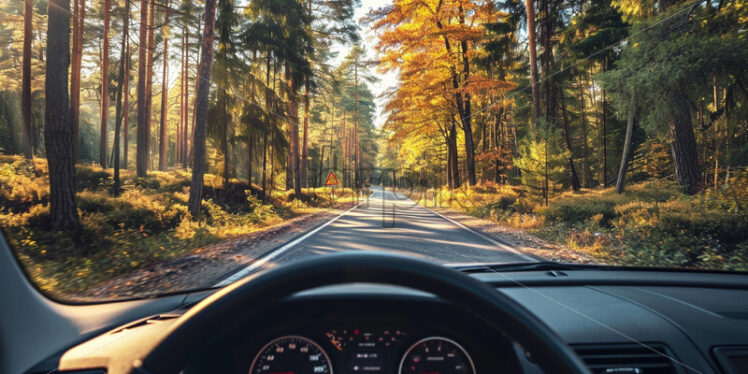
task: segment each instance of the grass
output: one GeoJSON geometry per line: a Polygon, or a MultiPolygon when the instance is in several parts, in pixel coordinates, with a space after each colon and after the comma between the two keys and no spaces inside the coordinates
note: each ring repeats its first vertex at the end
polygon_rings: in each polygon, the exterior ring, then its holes
{"type": "MultiPolygon", "coordinates": [[[[19,156],[0,156],[0,226],[6,239],[35,284],[48,294],[60,298],[83,291],[101,282],[168,259],[200,252],[205,247],[231,238],[246,235],[291,218],[327,209],[334,204],[326,189],[305,189],[303,198],[295,199],[293,192],[277,191],[265,197],[258,187],[232,179],[225,189],[221,177],[205,175],[205,192],[201,215],[193,218],[189,213],[186,205],[189,193],[190,174],[184,171],[152,172],[145,178],[136,178],[133,171],[122,170],[123,192],[115,198],[111,193],[111,171],[92,166],[76,166],[77,202],[83,230],[76,236],[50,230],[49,221],[49,196],[46,160],[36,158],[33,165],[19,156]]],[[[351,189],[337,189],[335,203],[352,201],[353,196],[351,189]]]]}
{"type": "Polygon", "coordinates": [[[593,256],[606,263],[622,265],[670,267],[738,271],[748,271],[748,173],[742,172],[733,177],[730,185],[717,190],[709,190],[693,196],[683,194],[673,183],[653,181],[630,185],[623,194],[616,194],[613,188],[585,190],[578,192],[568,191],[553,197],[548,207],[521,187],[488,185],[454,190],[429,191],[431,199],[436,193],[440,206],[448,206],[473,216],[490,219],[505,225],[521,229],[545,239],[593,256]]]}

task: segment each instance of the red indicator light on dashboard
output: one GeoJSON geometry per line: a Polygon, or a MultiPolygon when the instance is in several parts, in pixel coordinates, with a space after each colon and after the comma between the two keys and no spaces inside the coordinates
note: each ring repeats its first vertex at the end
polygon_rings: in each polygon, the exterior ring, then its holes
{"type": "Polygon", "coordinates": [[[357,328],[355,331],[354,329],[354,334],[357,335],[359,334],[359,330],[357,328]]]}

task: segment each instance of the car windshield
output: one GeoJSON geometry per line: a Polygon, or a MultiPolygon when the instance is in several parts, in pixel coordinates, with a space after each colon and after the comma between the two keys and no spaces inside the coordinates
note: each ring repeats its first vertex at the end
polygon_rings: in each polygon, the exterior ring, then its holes
{"type": "Polygon", "coordinates": [[[748,37],[748,6],[743,0],[607,0],[591,1],[541,0],[198,0],[1,0],[0,13],[0,250],[11,250],[33,285],[56,300],[89,302],[146,297],[223,286],[261,270],[312,257],[347,251],[382,251],[423,258],[471,272],[566,268],[571,264],[733,271],[748,271],[748,37]]]}

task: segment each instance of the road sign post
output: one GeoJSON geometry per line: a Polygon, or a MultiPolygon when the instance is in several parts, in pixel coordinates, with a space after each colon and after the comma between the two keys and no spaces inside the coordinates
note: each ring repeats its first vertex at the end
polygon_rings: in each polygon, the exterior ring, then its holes
{"type": "Polygon", "coordinates": [[[338,180],[333,171],[330,171],[327,177],[325,184],[325,186],[329,186],[331,188],[331,192],[333,203],[334,204],[335,203],[335,199],[334,188],[338,186],[339,185],[338,180]]]}

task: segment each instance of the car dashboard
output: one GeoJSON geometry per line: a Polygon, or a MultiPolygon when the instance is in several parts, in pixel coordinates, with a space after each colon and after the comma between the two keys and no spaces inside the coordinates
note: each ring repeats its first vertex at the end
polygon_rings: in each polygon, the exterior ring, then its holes
{"type": "Polygon", "coordinates": [[[297,372],[322,373],[456,373],[489,372],[496,367],[511,368],[508,372],[521,372],[510,340],[490,332],[482,321],[475,318],[467,311],[427,295],[411,296],[407,298],[371,294],[363,296],[307,294],[285,300],[277,304],[248,313],[237,325],[206,344],[185,367],[185,373],[226,372],[259,374],[297,372]]]}
{"type": "MultiPolygon", "coordinates": [[[[317,288],[299,293],[270,305],[262,305],[226,317],[225,327],[191,351],[190,361],[184,363],[183,373],[261,373],[272,374],[297,372],[282,363],[307,366],[304,372],[345,374],[352,373],[542,373],[537,363],[543,360],[516,343],[512,336],[491,330],[467,308],[449,303],[431,294],[401,287],[364,284],[349,284],[317,288]]],[[[614,270],[574,270],[561,272],[535,271],[470,274],[521,304],[559,334],[588,365],[592,372],[625,374],[748,373],[748,276],[740,274],[614,270]]],[[[88,370],[104,367],[107,357],[163,333],[191,304],[133,322],[109,331],[66,351],[59,360],[60,370],[88,370]]]]}

